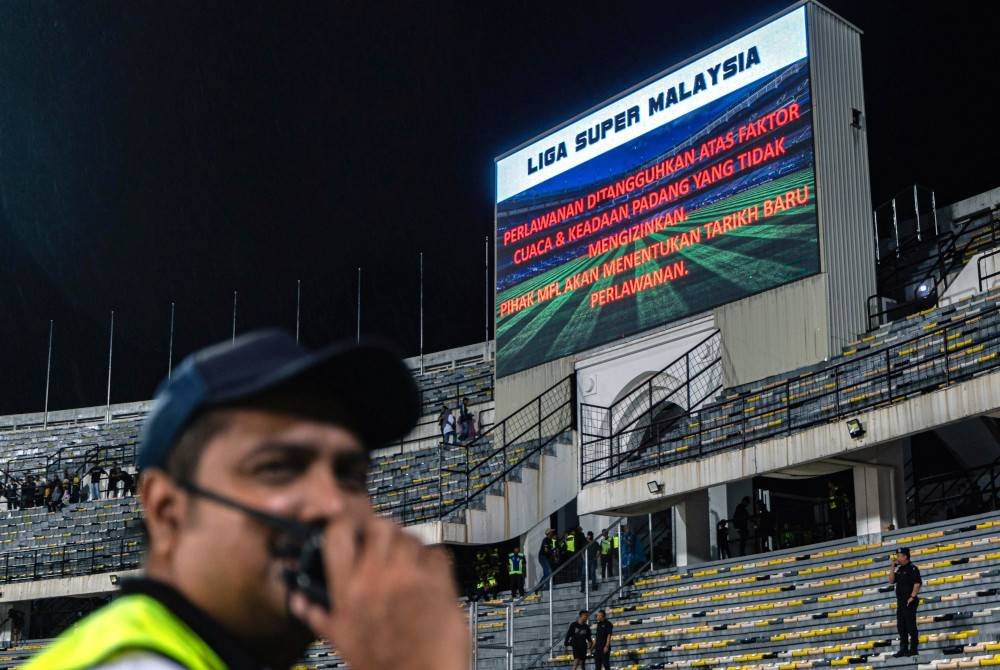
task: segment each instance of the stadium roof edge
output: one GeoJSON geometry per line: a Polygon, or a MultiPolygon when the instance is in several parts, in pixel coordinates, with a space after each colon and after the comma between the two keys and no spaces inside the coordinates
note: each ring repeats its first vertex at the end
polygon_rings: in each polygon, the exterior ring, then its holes
{"type": "Polygon", "coordinates": [[[798,0],[798,1],[737,33],[700,51],[685,59],[672,65],[588,108],[568,119],[538,134],[495,157],[494,162],[502,160],[541,139],[565,127],[619,99],[716,50],[725,45],[746,35],[791,12],[808,5],[814,5],[833,16],[846,25],[860,34],[864,34],[862,30],[825,5],[815,0],[798,0]]]}

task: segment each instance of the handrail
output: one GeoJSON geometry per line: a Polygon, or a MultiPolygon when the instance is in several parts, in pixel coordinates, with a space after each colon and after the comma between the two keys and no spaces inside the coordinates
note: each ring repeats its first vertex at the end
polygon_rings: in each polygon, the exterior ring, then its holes
{"type": "MultiPolygon", "coordinates": [[[[656,378],[665,373],[682,359],[685,360],[687,372],[684,382],[679,385],[678,389],[688,384],[691,378],[690,373],[690,354],[697,349],[711,340],[720,336],[721,330],[715,329],[707,336],[690,347],[683,353],[650,377],[644,382],[607,408],[609,412],[609,418],[613,417],[614,409],[632,400],[637,396],[644,393],[650,397],[650,405],[645,412],[633,417],[627,424],[620,426],[618,432],[622,432],[638,421],[647,413],[652,413],[655,407],[661,406],[664,400],[654,403],[652,401],[653,383],[656,378]]],[[[610,425],[612,431],[611,438],[616,433],[610,425]]]]}
{"type": "MultiPolygon", "coordinates": [[[[929,302],[934,305],[949,285],[948,278],[969,249],[975,244],[979,233],[988,228],[994,244],[998,242],[997,209],[987,207],[962,217],[960,229],[945,232],[933,239],[936,254],[921,259],[903,262],[898,260],[885,265],[896,274],[904,268],[914,268],[926,263],[931,265],[927,277],[891,283],[879,282],[879,291],[868,298],[867,305],[869,332],[884,323],[883,317],[890,317],[895,312],[903,316],[923,308],[929,302]],[[872,299],[892,297],[884,294],[902,290],[904,299],[894,306],[883,310],[872,311],[872,299]],[[930,292],[926,297],[906,300],[905,295],[908,289],[929,279],[934,280],[930,292]],[[967,236],[964,244],[959,248],[959,240],[967,236]],[[941,240],[947,238],[943,245],[941,240]]],[[[920,247],[928,247],[932,241],[929,240],[920,247]]]]}
{"type": "MultiPolygon", "coordinates": [[[[1000,366],[1000,339],[972,338],[952,343],[948,333],[959,331],[968,323],[1000,312],[1000,305],[994,305],[960,320],[941,325],[925,333],[799,376],[786,378],[763,390],[750,390],[686,415],[693,420],[676,422],[683,425],[695,424],[698,429],[678,432],[670,441],[684,447],[672,461],[688,460],[722,449],[746,446],[782,433],[786,434],[853,414],[865,408],[888,403],[919,391],[935,389],[974,374],[1000,366]],[[713,422],[707,429],[701,419],[706,411],[740,403],[747,404],[747,399],[768,391],[776,392],[780,400],[771,404],[754,404],[736,419],[713,422]],[[952,374],[949,359],[971,353],[983,354],[975,362],[987,365],[970,373],[952,374]],[[717,448],[705,444],[704,432],[720,433],[738,425],[739,443],[717,448]],[[820,404],[819,418],[794,422],[793,410],[824,401],[830,403],[825,407],[820,404]],[[920,347],[912,346],[921,341],[928,342],[936,352],[911,361],[893,362],[892,351],[898,357],[916,352],[920,347]],[[906,380],[906,376],[925,368],[937,369],[943,359],[943,369],[930,379],[906,380]],[[842,383],[845,367],[862,372],[861,380],[847,385],[842,383]],[[763,417],[773,417],[763,429],[754,429],[758,434],[751,434],[747,427],[763,417]],[[830,375],[835,377],[832,390],[811,380],[821,379],[828,383],[830,375]],[[814,387],[823,390],[792,393],[793,387],[814,387]],[[884,388],[871,390],[872,384],[884,384],[884,388]],[[932,378],[943,375],[944,380],[932,378]]],[[[620,456],[619,464],[649,446],[641,444],[620,456]]],[[[584,481],[585,484],[613,477],[597,476],[584,481]]],[[[661,448],[657,468],[663,464],[661,448]]]]}
{"type": "Polygon", "coordinates": [[[403,521],[413,523],[446,517],[461,508],[465,507],[532,457],[541,451],[572,427],[575,419],[575,376],[571,374],[549,387],[535,398],[520,407],[503,420],[495,423],[469,443],[453,445],[465,450],[465,467],[445,468],[441,466],[440,470],[464,476],[466,483],[466,495],[446,500],[443,487],[439,484],[436,490],[418,497],[418,502],[425,503],[424,508],[412,514],[407,514],[407,507],[414,502],[407,497],[407,489],[403,489],[402,500],[390,506],[380,506],[379,513],[393,515],[399,510],[403,521]],[[539,442],[528,449],[514,463],[509,463],[506,452],[519,441],[537,430],[539,442]],[[491,463],[499,456],[503,456],[503,466],[487,480],[481,477],[476,489],[472,490],[469,483],[473,474],[491,469],[491,463]],[[507,427],[517,419],[523,420],[522,413],[533,408],[537,411],[525,428],[509,437],[507,427]],[[560,413],[568,410],[567,421],[556,426],[548,436],[542,434],[544,424],[560,413]],[[549,411],[543,411],[542,404],[547,397],[564,388],[565,397],[549,411]],[[493,443],[488,453],[473,462],[469,461],[477,447],[489,446],[492,439],[493,443]]]}
{"type": "MultiPolygon", "coordinates": [[[[716,330],[695,344],[619,401],[606,408],[594,405],[581,405],[581,415],[585,418],[581,431],[581,483],[586,484],[599,479],[620,464],[623,456],[620,451],[622,436],[634,434],[637,430],[644,431],[655,424],[653,420],[658,409],[672,403],[684,409],[683,416],[690,416],[694,409],[721,388],[721,331],[716,330]],[[614,426],[615,416],[614,408],[621,405],[623,401],[629,401],[629,406],[634,406],[636,397],[641,401],[643,393],[648,397],[648,405],[622,425],[614,426]],[[654,382],[675,367],[684,367],[670,378],[675,379],[683,375],[683,379],[662,398],[654,399],[654,382]],[[692,375],[692,356],[713,341],[717,341],[717,349],[711,354],[711,359],[692,375]],[[709,376],[704,389],[700,390],[697,397],[692,397],[692,386],[705,375],[709,376]],[[592,476],[587,473],[587,466],[607,461],[605,469],[592,476]],[[588,432],[588,425],[596,424],[607,424],[607,434],[588,432]],[[607,443],[606,455],[604,450],[590,445],[607,443]],[[640,421],[648,417],[649,423],[635,428],[640,421]],[[595,448],[600,452],[590,459],[595,448]],[[616,443],[619,447],[618,453],[612,448],[616,443]],[[684,392],[684,399],[677,396],[684,392]]],[[[677,421],[680,417],[672,417],[670,421],[677,421]]],[[[645,449],[646,442],[639,445],[645,449]]]]}
{"type": "Polygon", "coordinates": [[[96,574],[98,570],[138,567],[141,562],[141,552],[126,548],[127,544],[139,538],[139,534],[129,535],[127,527],[124,534],[118,537],[93,541],[77,542],[59,547],[38,548],[0,553],[0,583],[12,583],[22,581],[35,581],[41,577],[96,574]],[[38,569],[52,565],[59,565],[58,571],[45,572],[38,569]],[[104,562],[109,560],[118,562],[115,568],[109,568],[104,562]],[[89,569],[73,569],[72,565],[90,565],[89,569]],[[110,545],[117,545],[117,551],[109,551],[104,548],[110,545]],[[28,568],[28,561],[19,561],[30,557],[30,571],[22,568],[28,568]]]}
{"type": "Polygon", "coordinates": [[[978,288],[981,293],[983,290],[985,281],[993,277],[1000,276],[1000,270],[996,270],[988,274],[984,274],[983,269],[983,261],[994,256],[1000,255],[1000,246],[978,257],[977,264],[978,288]]]}
{"type": "MultiPolygon", "coordinates": [[[[632,571],[627,579],[623,579],[618,588],[611,591],[594,606],[588,608],[588,612],[592,615],[604,607],[613,599],[620,596],[623,591],[631,588],[636,580],[648,570],[652,569],[655,559],[653,549],[657,540],[661,539],[667,532],[662,530],[655,536],[649,536],[649,545],[648,560],[644,561],[640,566],[632,571]]],[[[554,642],[550,636],[550,645],[523,666],[524,670],[533,670],[539,667],[539,663],[544,663],[546,657],[551,658],[555,649],[562,646],[560,642],[562,638],[558,636],[554,642]]],[[[618,567],[620,572],[622,568],[620,560],[618,567]]],[[[512,617],[508,620],[513,621],[512,617]]]]}

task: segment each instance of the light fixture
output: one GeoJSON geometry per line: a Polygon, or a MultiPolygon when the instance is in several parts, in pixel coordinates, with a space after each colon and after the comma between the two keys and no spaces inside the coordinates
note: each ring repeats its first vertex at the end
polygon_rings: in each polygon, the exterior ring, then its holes
{"type": "Polygon", "coordinates": [[[849,433],[852,438],[857,439],[862,438],[866,431],[859,419],[851,419],[846,422],[849,433]]]}
{"type": "Polygon", "coordinates": [[[657,494],[661,492],[663,488],[662,484],[655,480],[652,480],[647,482],[648,491],[652,494],[657,494]]]}
{"type": "Polygon", "coordinates": [[[109,577],[110,583],[113,585],[117,585],[119,582],[119,578],[117,574],[110,574],[109,577]]]}
{"type": "Polygon", "coordinates": [[[920,283],[917,287],[915,292],[917,297],[921,299],[925,298],[929,296],[932,290],[931,284],[926,281],[920,283]]]}

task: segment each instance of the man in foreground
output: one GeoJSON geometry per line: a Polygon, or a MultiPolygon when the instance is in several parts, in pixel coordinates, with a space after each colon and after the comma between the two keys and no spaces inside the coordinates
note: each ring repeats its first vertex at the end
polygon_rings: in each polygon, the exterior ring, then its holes
{"type": "Polygon", "coordinates": [[[464,670],[469,662],[467,633],[446,557],[440,550],[426,548],[392,522],[373,515],[367,492],[368,450],[408,433],[420,412],[415,383],[397,356],[369,345],[332,347],[316,353],[305,352],[286,332],[262,331],[193,354],[161,385],[139,442],[138,465],[142,474],[140,489],[148,538],[144,578],[124,582],[122,596],[73,627],[24,667],[30,670],[227,670],[289,668],[316,636],[326,637],[354,670],[397,668],[464,670]],[[297,558],[302,548],[284,528],[314,528],[322,552],[319,600],[328,599],[329,609],[304,594],[297,558]],[[435,621],[433,635],[423,625],[435,621]]]}
{"type": "Polygon", "coordinates": [[[900,648],[894,657],[914,656],[918,655],[919,634],[917,629],[916,614],[919,601],[918,594],[922,585],[922,581],[919,570],[910,560],[910,548],[900,547],[891,559],[891,565],[888,576],[889,583],[894,584],[897,601],[897,625],[900,642],[900,648]]]}

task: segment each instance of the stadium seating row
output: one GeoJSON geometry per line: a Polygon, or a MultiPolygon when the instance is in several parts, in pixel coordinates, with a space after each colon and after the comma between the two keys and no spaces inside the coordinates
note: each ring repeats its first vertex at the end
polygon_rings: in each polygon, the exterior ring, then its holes
{"type": "MultiPolygon", "coordinates": [[[[636,580],[624,598],[605,604],[614,625],[613,668],[737,667],[752,670],[779,670],[827,666],[878,666],[898,662],[890,656],[897,648],[894,598],[886,579],[889,553],[897,546],[908,546],[925,579],[919,615],[922,667],[974,667],[992,665],[1000,646],[996,641],[1000,616],[1000,518],[995,513],[890,533],[880,544],[858,544],[850,540],[708,564],[693,569],[652,572],[636,580]]],[[[558,647],[552,661],[547,661],[548,603],[536,594],[519,605],[514,617],[519,668],[539,657],[539,667],[567,667],[571,659],[558,647]]],[[[582,603],[576,584],[555,588],[555,634],[559,637],[582,603]]],[[[506,609],[483,608],[477,623],[478,640],[486,646],[506,638],[506,609]]],[[[479,655],[496,658],[501,652],[482,649],[479,655]]]]}
{"type": "Polygon", "coordinates": [[[830,361],[726,390],[719,398],[675,422],[638,428],[595,445],[591,450],[604,452],[605,458],[589,459],[584,482],[621,478],[678,461],[741,446],[844,416],[862,409],[894,403],[1000,366],[1000,288],[973,295],[965,300],[926,311],[892,323],[859,339],[830,361]]]}

